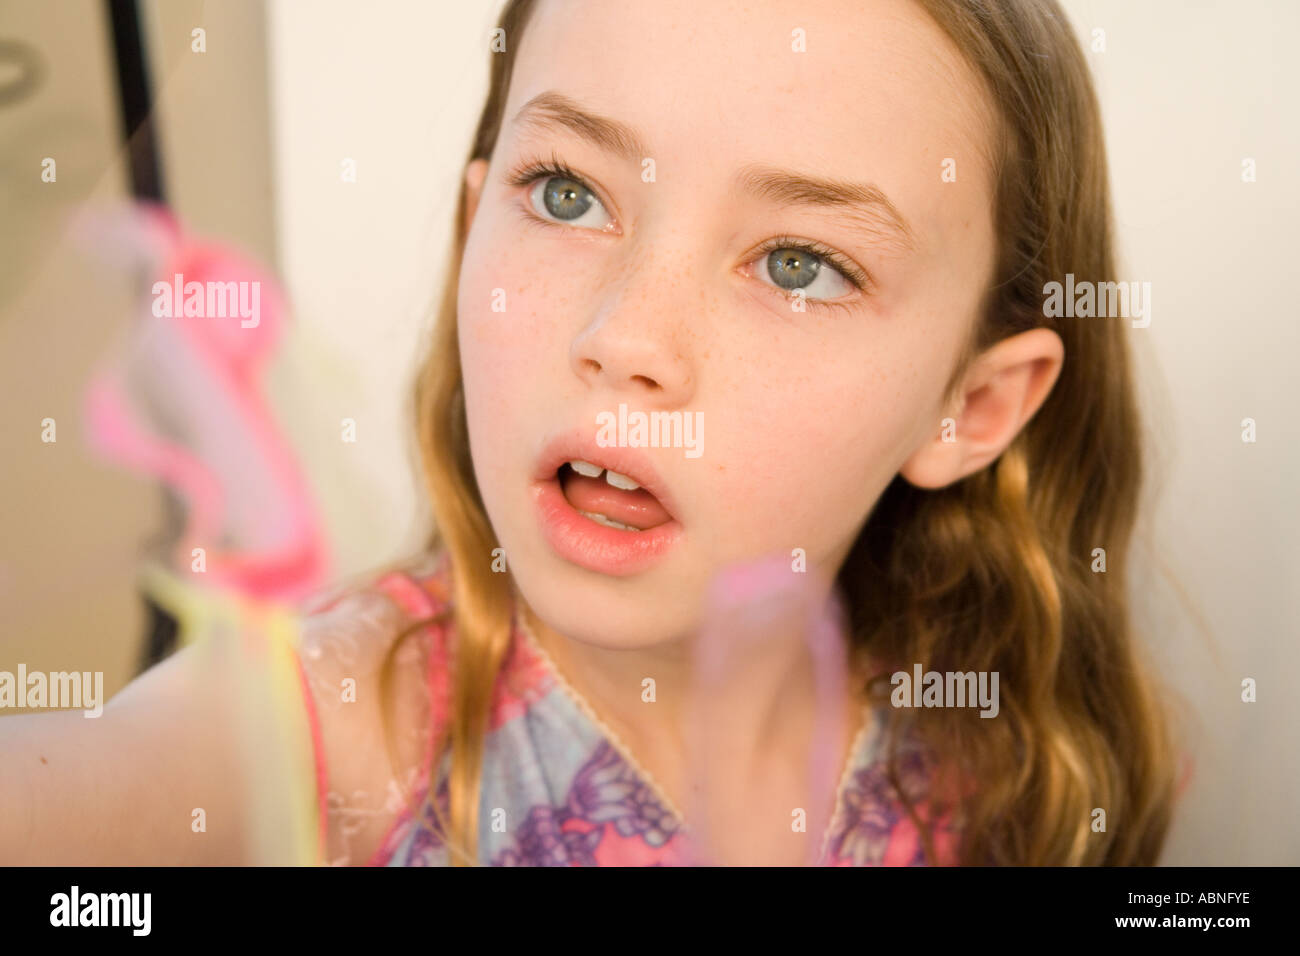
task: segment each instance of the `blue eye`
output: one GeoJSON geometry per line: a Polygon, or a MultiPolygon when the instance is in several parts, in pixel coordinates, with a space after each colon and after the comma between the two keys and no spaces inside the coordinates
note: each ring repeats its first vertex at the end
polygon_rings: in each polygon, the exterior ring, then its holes
{"type": "Polygon", "coordinates": [[[593,192],[579,181],[565,176],[552,175],[538,180],[529,192],[529,200],[534,212],[542,218],[582,228],[605,230],[613,220],[593,192]]]}
{"type": "Polygon", "coordinates": [[[574,181],[558,177],[552,177],[545,182],[542,194],[543,201],[547,210],[557,218],[567,221],[577,219],[590,208],[595,199],[589,190],[574,181]]]}
{"type": "Polygon", "coordinates": [[[800,289],[808,299],[837,299],[852,292],[857,286],[823,256],[801,245],[781,245],[768,251],[756,268],[759,279],[789,293],[800,289]]]}

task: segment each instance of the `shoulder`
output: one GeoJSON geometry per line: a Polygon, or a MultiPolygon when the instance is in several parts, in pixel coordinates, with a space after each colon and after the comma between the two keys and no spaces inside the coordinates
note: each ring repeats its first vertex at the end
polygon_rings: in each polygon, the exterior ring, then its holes
{"type": "Polygon", "coordinates": [[[448,567],[444,559],[426,556],[395,568],[373,573],[308,597],[298,605],[297,648],[315,750],[319,807],[324,823],[324,861],[333,864],[367,863],[394,822],[403,814],[423,781],[444,708],[445,640],[450,614],[448,567]]]}
{"type": "Polygon", "coordinates": [[[373,573],[319,592],[301,601],[296,609],[300,627],[298,647],[305,672],[312,685],[375,674],[402,645],[412,645],[428,651],[432,637],[450,616],[446,567],[431,556],[399,567],[373,573]]]}

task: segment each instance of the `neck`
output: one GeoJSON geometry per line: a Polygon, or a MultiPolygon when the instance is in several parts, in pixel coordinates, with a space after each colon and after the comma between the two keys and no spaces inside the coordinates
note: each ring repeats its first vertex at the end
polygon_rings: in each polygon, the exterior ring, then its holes
{"type": "Polygon", "coordinates": [[[560,675],[600,718],[626,739],[654,738],[666,750],[676,749],[684,740],[682,728],[685,715],[682,705],[692,670],[690,648],[681,642],[636,649],[609,649],[575,641],[560,634],[539,619],[524,601],[519,602],[522,622],[552,661],[560,675]],[[654,681],[653,703],[647,702],[644,682],[648,677],[654,681]]]}
{"type": "Polygon", "coordinates": [[[798,628],[735,639],[732,628],[706,629],[697,640],[724,644],[725,653],[701,669],[700,662],[710,658],[694,640],[628,650],[603,648],[569,639],[547,626],[519,599],[521,621],[574,692],[624,744],[632,757],[677,807],[688,806],[701,782],[691,778],[692,754],[697,762],[722,748],[730,760],[787,766],[789,771],[806,780],[813,729],[819,716],[839,729],[818,743],[824,748],[817,771],[835,785],[863,720],[863,700],[854,692],[857,685],[846,667],[834,669],[840,678],[819,689],[810,656],[798,628]],[[643,680],[654,679],[654,702],[647,700],[643,680]]]}

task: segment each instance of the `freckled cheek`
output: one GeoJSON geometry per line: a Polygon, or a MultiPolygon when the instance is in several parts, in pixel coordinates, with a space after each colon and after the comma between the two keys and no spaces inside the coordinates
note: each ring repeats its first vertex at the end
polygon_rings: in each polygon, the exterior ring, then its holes
{"type": "Polygon", "coordinates": [[[798,538],[813,553],[836,545],[848,522],[862,519],[898,469],[908,435],[914,430],[919,398],[913,380],[872,364],[862,363],[839,375],[811,375],[788,380],[784,386],[731,396],[736,408],[744,408],[746,413],[731,420],[745,424],[734,440],[720,436],[714,446],[725,459],[726,472],[717,472],[718,517],[740,544],[737,552],[781,547],[798,538]]]}
{"type": "Polygon", "coordinates": [[[463,257],[458,286],[458,336],[472,453],[481,490],[491,500],[508,477],[531,464],[520,455],[537,428],[537,400],[555,387],[544,380],[553,374],[555,348],[548,335],[549,318],[538,311],[537,305],[545,301],[544,283],[538,270],[512,248],[480,232],[479,223],[463,257]]]}
{"type": "Polygon", "coordinates": [[[529,258],[527,249],[514,245],[476,240],[465,252],[458,289],[458,321],[462,363],[466,379],[492,384],[514,383],[515,388],[536,379],[543,369],[550,366],[543,358],[556,354],[557,318],[546,270],[529,258]]]}

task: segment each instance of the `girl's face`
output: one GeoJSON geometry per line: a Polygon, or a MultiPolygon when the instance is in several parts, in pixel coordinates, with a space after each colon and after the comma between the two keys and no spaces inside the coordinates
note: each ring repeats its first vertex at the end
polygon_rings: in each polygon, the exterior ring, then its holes
{"type": "Polygon", "coordinates": [[[474,470],[490,518],[524,598],[545,623],[572,639],[604,647],[647,648],[691,635],[711,576],[731,562],[802,549],[808,565],[833,578],[882,491],[911,458],[936,443],[947,409],[942,396],[992,273],[994,242],[987,100],[980,82],[936,25],[906,0],[835,0],[797,5],[688,0],[643,4],[542,0],[522,39],[496,152],[469,169],[472,223],[459,281],[459,336],[474,470]],[[683,430],[660,436],[661,447],[634,447],[636,432],[601,431],[599,415],[617,423],[622,405],[631,425],[638,414],[673,413],[683,430]],[[559,469],[555,457],[590,461],[657,489],[658,498],[559,469]],[[645,530],[618,530],[578,512],[599,513],[645,530]]]}

